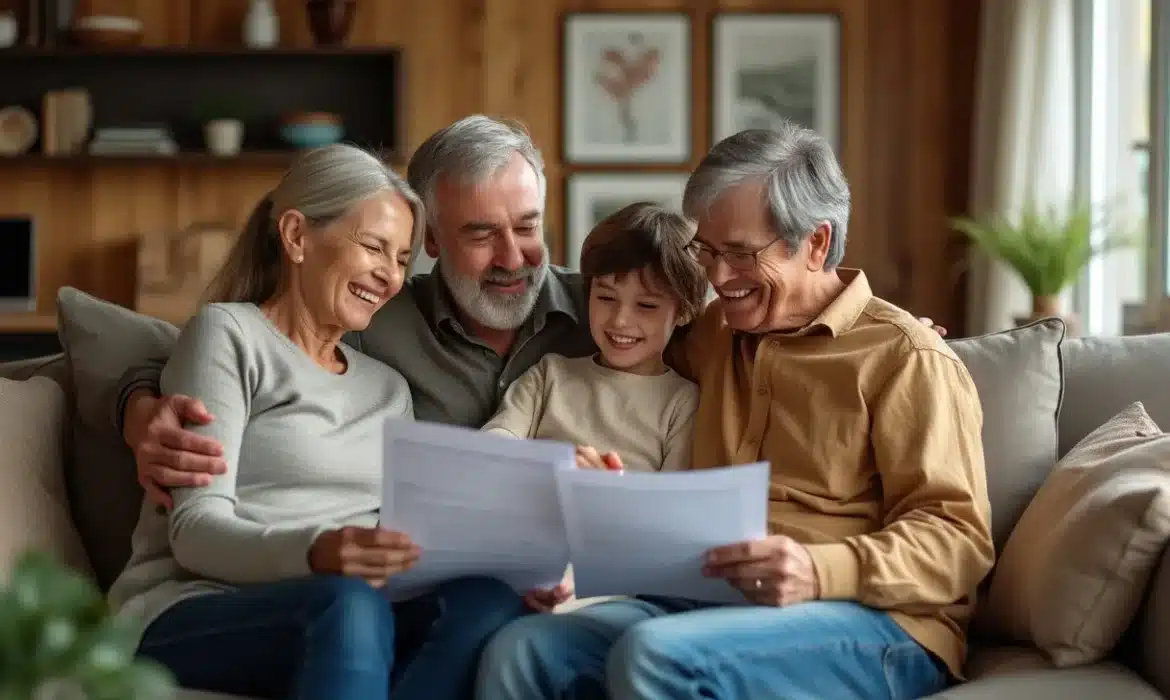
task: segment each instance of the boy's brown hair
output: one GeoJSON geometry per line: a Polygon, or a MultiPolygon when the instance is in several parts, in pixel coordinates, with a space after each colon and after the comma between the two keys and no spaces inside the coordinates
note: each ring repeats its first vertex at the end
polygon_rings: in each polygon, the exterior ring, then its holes
{"type": "Polygon", "coordinates": [[[596,277],[649,272],[655,280],[642,279],[645,284],[664,286],[678,300],[680,317],[686,322],[693,320],[702,308],[709,286],[704,272],[687,248],[696,231],[693,223],[683,215],[651,202],[635,202],[606,217],[596,225],[586,238],[582,246],[580,267],[588,290],[596,277]]]}

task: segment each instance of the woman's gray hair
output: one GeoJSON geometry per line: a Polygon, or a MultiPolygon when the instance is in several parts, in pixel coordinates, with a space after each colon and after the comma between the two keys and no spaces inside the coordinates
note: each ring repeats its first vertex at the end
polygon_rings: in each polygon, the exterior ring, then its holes
{"type": "Polygon", "coordinates": [[[276,223],[285,212],[297,209],[313,227],[326,226],[347,213],[356,203],[386,191],[395,193],[407,202],[413,215],[412,252],[418,253],[426,223],[424,207],[421,200],[404,180],[376,155],[353,145],[335,144],[306,151],[298,156],[281,178],[276,187],[257,204],[223,265],[209,285],[204,301],[265,303],[277,292],[285,270],[284,251],[276,223]]]}
{"type": "Polygon", "coordinates": [[[542,156],[525,128],[517,122],[499,120],[483,115],[473,115],[464,118],[432,134],[415,151],[409,163],[407,176],[410,184],[422,198],[432,226],[437,222],[438,214],[435,191],[440,181],[446,177],[453,177],[458,184],[480,184],[504,167],[519,153],[537,174],[542,204],[546,193],[546,182],[542,156]]]}
{"type": "Polygon", "coordinates": [[[849,186],[830,144],[819,133],[790,122],[785,122],[774,130],[746,130],[726,138],[714,146],[688,180],[684,193],[683,208],[686,215],[697,220],[726,191],[745,182],[766,181],[766,202],[775,232],[784,242],[789,252],[798,248],[823,221],[830,224],[832,236],[826,262],[827,270],[839,266],[844,258],[851,201],[849,186]]]}

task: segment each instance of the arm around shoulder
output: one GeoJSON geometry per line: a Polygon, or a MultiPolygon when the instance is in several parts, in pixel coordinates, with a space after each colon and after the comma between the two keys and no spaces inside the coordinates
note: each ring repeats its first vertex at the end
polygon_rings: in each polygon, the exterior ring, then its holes
{"type": "Polygon", "coordinates": [[[204,426],[191,426],[190,430],[215,439],[222,445],[226,472],[212,477],[208,486],[174,489],[173,494],[175,505],[170,521],[170,545],[180,566],[198,575],[231,583],[247,583],[273,581],[309,573],[308,550],[322,528],[273,528],[237,517],[235,510],[237,477],[241,466],[239,460],[242,438],[249,420],[256,383],[256,367],[246,334],[230,311],[211,305],[199,312],[186,327],[162,376],[162,390],[169,394],[184,394],[202,400],[216,420],[204,426]]]}
{"type": "Polygon", "coordinates": [[[144,364],[129,368],[120,378],[116,394],[116,402],[114,408],[114,423],[119,435],[126,435],[127,421],[129,417],[127,411],[133,399],[144,394],[156,398],[161,395],[161,374],[167,362],[167,358],[150,358],[144,364]]]}
{"type": "Polygon", "coordinates": [[[873,405],[872,447],[882,489],[884,520],[881,530],[833,544],[808,546],[816,568],[822,599],[852,599],[880,609],[951,605],[969,596],[990,570],[994,560],[982,438],[982,409],[974,384],[961,361],[944,349],[927,348],[911,350],[873,405]]]}

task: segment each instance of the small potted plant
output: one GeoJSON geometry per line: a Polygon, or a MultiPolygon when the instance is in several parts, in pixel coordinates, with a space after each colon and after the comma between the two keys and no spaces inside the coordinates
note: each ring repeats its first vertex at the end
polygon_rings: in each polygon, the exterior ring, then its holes
{"type": "Polygon", "coordinates": [[[101,592],[83,575],[59,563],[51,555],[33,552],[25,555],[16,563],[7,589],[0,590],[0,700],[26,700],[42,698],[85,698],[89,700],[156,700],[172,697],[175,685],[173,677],[162,667],[151,662],[135,658],[137,630],[130,621],[110,615],[101,592]]]}
{"type": "Polygon", "coordinates": [[[1074,202],[1071,206],[1041,208],[1033,204],[1026,205],[1017,217],[992,216],[980,218],[962,217],[951,219],[952,226],[965,235],[989,256],[1005,263],[1017,273],[1032,295],[1031,315],[1016,319],[1021,324],[1046,317],[1056,316],[1075,323],[1075,318],[1061,311],[1060,294],[1078,279],[1088,263],[1097,256],[1116,249],[1133,245],[1137,239],[1134,228],[1121,225],[1109,216],[1100,221],[1089,204],[1074,202]]]}

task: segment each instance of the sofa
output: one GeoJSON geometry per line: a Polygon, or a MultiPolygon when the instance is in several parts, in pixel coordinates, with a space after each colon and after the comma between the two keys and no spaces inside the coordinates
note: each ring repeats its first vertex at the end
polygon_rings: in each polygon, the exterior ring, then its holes
{"type": "MultiPolygon", "coordinates": [[[[1170,697],[1170,514],[1170,437],[1151,425],[1170,426],[1170,334],[1114,338],[1067,338],[1060,319],[1046,319],[1010,331],[948,342],[971,372],[984,406],[984,444],[995,541],[1002,558],[979,590],[965,681],[935,696],[947,700],[1036,700],[1078,698],[1141,700],[1170,697]],[[1108,487],[1076,491],[1107,467],[1076,471],[1071,467],[1098,464],[1103,458],[1127,460],[1108,487]],[[1107,424],[1115,429],[1100,441],[1093,437],[1107,424]],[[1115,506],[1136,502],[1142,507],[1123,512],[1115,506]]],[[[179,332],[175,327],[65,287],[58,295],[58,325],[63,354],[0,365],[0,468],[5,489],[0,490],[0,577],[7,575],[13,556],[29,548],[48,550],[108,588],[126,558],[142,495],[135,479],[133,458],[116,431],[113,415],[118,377],[128,366],[167,351],[179,332]]],[[[220,697],[180,689],[180,700],[220,697]]]]}

